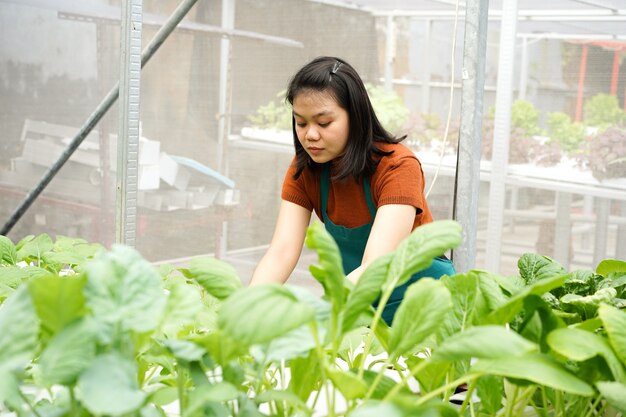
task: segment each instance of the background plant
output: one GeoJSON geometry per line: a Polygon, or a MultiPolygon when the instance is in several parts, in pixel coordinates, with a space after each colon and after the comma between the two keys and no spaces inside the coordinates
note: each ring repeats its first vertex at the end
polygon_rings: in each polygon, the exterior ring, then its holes
{"type": "Polygon", "coordinates": [[[581,151],[581,146],[585,138],[585,127],[582,123],[576,122],[572,122],[571,118],[566,114],[562,112],[549,112],[547,120],[547,133],[549,137],[549,143],[556,143],[565,151],[570,154],[574,154],[581,151]]]}
{"type": "Polygon", "coordinates": [[[617,97],[601,93],[600,93],[585,102],[584,107],[584,121],[586,125],[596,127],[601,131],[606,129],[611,126],[619,125],[626,122],[626,115],[623,109],[620,108],[617,99],[617,97]]]}
{"type": "MultiPolygon", "coordinates": [[[[393,134],[398,133],[405,124],[409,113],[401,98],[397,93],[386,91],[384,87],[366,83],[366,89],[379,120],[386,129],[393,134]]],[[[287,130],[291,131],[292,127],[292,109],[285,100],[286,90],[282,90],[277,94],[275,99],[263,105],[259,106],[255,114],[248,117],[253,126],[268,129],[287,130]]]]}

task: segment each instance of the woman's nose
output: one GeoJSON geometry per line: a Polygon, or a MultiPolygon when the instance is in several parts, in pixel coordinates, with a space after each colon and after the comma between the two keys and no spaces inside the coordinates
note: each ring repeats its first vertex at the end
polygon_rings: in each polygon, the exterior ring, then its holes
{"type": "Polygon", "coordinates": [[[318,140],[319,138],[319,132],[314,127],[310,127],[307,131],[305,137],[309,140],[318,140]]]}

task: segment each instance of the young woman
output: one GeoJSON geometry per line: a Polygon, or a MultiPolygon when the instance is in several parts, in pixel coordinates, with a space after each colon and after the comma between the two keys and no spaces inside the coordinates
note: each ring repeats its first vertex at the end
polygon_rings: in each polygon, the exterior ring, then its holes
{"type": "MultiPolygon", "coordinates": [[[[347,62],[335,57],[319,57],[301,68],[290,81],[287,91],[287,99],[293,110],[293,126],[295,157],[285,176],[282,191],[282,199],[274,234],[268,250],[256,268],[250,285],[274,282],[284,283],[293,271],[299,258],[313,209],[339,246],[347,279],[356,282],[364,270],[373,260],[391,251],[419,225],[433,221],[424,194],[424,178],[420,163],[411,150],[398,142],[405,138],[395,139],[382,127],[376,116],[360,76],[347,62]]],[[[413,276],[411,280],[395,290],[384,311],[383,318],[390,324],[407,287],[422,276],[437,277],[454,274],[452,263],[444,258],[437,258],[429,269],[413,276]]]]}

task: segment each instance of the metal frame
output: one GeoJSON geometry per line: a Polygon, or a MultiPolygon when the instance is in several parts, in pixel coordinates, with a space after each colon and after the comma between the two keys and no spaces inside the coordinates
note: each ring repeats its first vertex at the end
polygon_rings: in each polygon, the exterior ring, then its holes
{"type": "Polygon", "coordinates": [[[467,6],[465,33],[465,41],[463,61],[463,72],[460,131],[455,184],[454,219],[460,223],[463,231],[463,238],[460,246],[453,251],[453,261],[457,272],[465,272],[474,268],[476,253],[478,206],[480,179],[481,134],[485,74],[487,31],[487,15],[489,0],[469,0],[467,6]]]}
{"type": "Polygon", "coordinates": [[[143,7],[142,0],[123,0],[120,39],[120,69],[118,141],[117,152],[117,176],[116,242],[132,246],[135,245],[136,238],[139,156],[140,90],[141,56],[142,13],[143,7]]]}

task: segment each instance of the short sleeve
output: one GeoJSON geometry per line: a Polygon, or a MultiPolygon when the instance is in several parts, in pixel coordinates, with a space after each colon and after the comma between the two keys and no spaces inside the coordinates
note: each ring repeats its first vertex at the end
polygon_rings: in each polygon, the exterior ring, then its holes
{"type": "Polygon", "coordinates": [[[307,192],[307,186],[304,173],[300,175],[298,179],[294,179],[294,175],[296,171],[296,160],[295,156],[285,175],[283,182],[281,196],[282,199],[301,206],[313,212],[314,207],[310,197],[307,192]]]}
{"type": "Polygon", "coordinates": [[[424,212],[427,207],[426,201],[424,195],[424,177],[421,165],[416,157],[407,148],[406,150],[399,148],[391,156],[382,158],[376,173],[373,179],[373,190],[374,194],[377,198],[376,205],[380,206],[388,204],[403,204],[415,206],[418,214],[424,212]]]}

